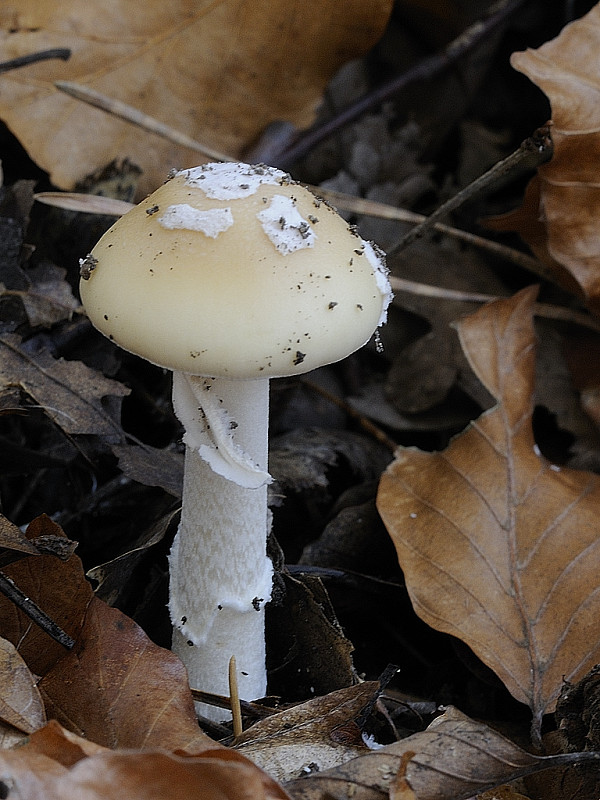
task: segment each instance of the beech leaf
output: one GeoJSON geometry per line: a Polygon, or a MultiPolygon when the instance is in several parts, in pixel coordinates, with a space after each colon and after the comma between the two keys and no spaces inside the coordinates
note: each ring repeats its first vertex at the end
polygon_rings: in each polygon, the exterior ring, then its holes
{"type": "Polygon", "coordinates": [[[199,751],[216,744],[199,730],[185,669],[177,657],[169,651],[154,644],[137,624],[116,609],[111,608],[97,598],[93,598],[86,614],[84,625],[73,650],[56,663],[40,682],[40,689],[49,715],[74,732],[104,746],[115,748],[150,749],[156,747],[171,750],[199,751]]]}
{"type": "Polygon", "coordinates": [[[557,37],[538,48],[515,53],[511,56],[511,65],[531,79],[549,98],[552,111],[551,133],[553,145],[553,157],[549,162],[540,166],[530,186],[522,208],[493,222],[491,228],[517,230],[532,249],[547,265],[558,265],[558,279],[563,283],[561,273],[565,268],[577,283],[593,311],[600,312],[600,187],[598,181],[598,158],[600,154],[600,63],[596,57],[600,44],[600,3],[583,17],[566,26],[557,37]]]}
{"type": "Polygon", "coordinates": [[[444,452],[428,453],[410,448],[400,449],[381,480],[378,496],[379,510],[396,548],[412,603],[418,615],[432,627],[462,639],[498,675],[515,698],[531,707],[533,714],[532,734],[538,739],[542,715],[553,709],[564,680],[576,680],[600,660],[600,594],[597,578],[600,561],[600,477],[591,473],[559,468],[545,459],[535,445],[532,428],[535,350],[532,310],[537,290],[528,288],[509,299],[492,302],[458,324],[459,339],[471,366],[498,403],[452,441],[444,452]]]}
{"type": "Polygon", "coordinates": [[[39,166],[48,171],[55,186],[70,190],[77,181],[117,158],[128,158],[144,170],[139,192],[143,195],[159,186],[171,168],[191,167],[200,160],[198,153],[149,134],[141,135],[136,127],[73,99],[55,89],[55,80],[77,82],[128,104],[208,146],[237,158],[273,120],[286,120],[301,128],[311,123],[316,106],[329,79],[342,64],[365,53],[379,39],[392,9],[392,0],[349,0],[325,4],[317,0],[268,0],[212,2],[205,0],[172,0],[168,3],[146,0],[142,14],[137,4],[121,0],[113,0],[109,9],[75,0],[19,0],[18,4],[0,4],[0,59],[5,60],[48,48],[67,47],[72,51],[68,61],[50,61],[1,75],[0,115],[39,166]]]}

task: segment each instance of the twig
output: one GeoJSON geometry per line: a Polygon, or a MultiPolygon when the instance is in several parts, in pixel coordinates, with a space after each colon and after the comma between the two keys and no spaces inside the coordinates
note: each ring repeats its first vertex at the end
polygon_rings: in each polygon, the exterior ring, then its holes
{"type": "Polygon", "coordinates": [[[442,51],[421,61],[403,74],[394,78],[377,89],[363,96],[327,122],[304,133],[292,144],[273,158],[272,166],[287,169],[313,150],[315,146],[342,128],[375,109],[415,82],[429,79],[449,67],[487,38],[515,11],[527,0],[499,0],[489,8],[484,17],[471,25],[442,51]]]}
{"type": "Polygon", "coordinates": [[[518,169],[527,161],[529,166],[536,167],[548,160],[552,157],[553,148],[549,128],[545,127],[537,130],[532,136],[527,139],[510,155],[497,163],[485,173],[456,194],[418,225],[413,228],[392,250],[388,255],[392,255],[403,249],[415,240],[421,237],[441,219],[467,202],[497,186],[498,182],[518,169]]]}
{"type": "Polygon", "coordinates": [[[0,63],[0,73],[9,71],[41,61],[55,59],[68,60],[71,55],[71,50],[67,48],[55,48],[41,51],[14,58],[0,63]]]}
{"type": "Polygon", "coordinates": [[[4,573],[0,572],[0,591],[47,634],[53,639],[68,650],[72,650],[76,642],[56,623],[16,586],[13,580],[6,576],[4,573]]]}
{"type": "Polygon", "coordinates": [[[356,420],[363,429],[393,453],[397,450],[398,444],[391,439],[385,432],[357,411],[349,404],[345,401],[307,378],[300,376],[301,383],[311,390],[319,394],[329,401],[343,410],[351,417],[356,420]]]}
{"type": "MultiPolygon", "coordinates": [[[[194,701],[212,705],[219,708],[231,710],[231,698],[203,691],[191,686],[191,693],[194,701]]],[[[277,713],[278,709],[265,706],[257,702],[244,701],[240,699],[240,708],[243,714],[254,718],[261,719],[277,713]]]]}
{"type": "MultiPolygon", "coordinates": [[[[363,215],[404,222],[419,224],[427,220],[426,216],[406,209],[400,208],[316,186],[312,190],[339,209],[363,215]]],[[[434,222],[435,230],[455,239],[485,250],[520,267],[528,270],[546,279],[551,277],[548,268],[534,257],[515,249],[464,230],[439,222],[434,222]]]]}
{"type": "Polygon", "coordinates": [[[116,117],[184,147],[197,151],[215,161],[230,161],[234,159],[201,143],[127,104],[114,98],[109,97],[83,85],[64,81],[57,81],[54,85],[59,90],[77,99],[102,110],[116,117]]]}
{"type": "MultiPolygon", "coordinates": [[[[501,299],[506,299],[499,296],[453,290],[403,279],[391,275],[389,279],[393,292],[404,292],[416,295],[443,299],[460,302],[488,303],[501,299]]],[[[535,303],[534,308],[535,316],[571,323],[600,333],[600,322],[585,312],[545,303],[535,303]]]]}

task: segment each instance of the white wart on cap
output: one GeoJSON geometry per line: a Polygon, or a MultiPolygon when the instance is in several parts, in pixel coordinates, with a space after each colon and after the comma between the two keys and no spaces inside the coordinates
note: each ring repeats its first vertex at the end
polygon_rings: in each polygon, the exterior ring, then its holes
{"type": "Polygon", "coordinates": [[[276,168],[224,162],[181,171],[113,225],[95,247],[86,262],[95,265],[80,282],[81,297],[92,323],[120,346],[166,368],[206,376],[247,379],[292,375],[340,360],[365,344],[384,319],[391,295],[382,253],[356,235],[332,208],[276,168]]]}

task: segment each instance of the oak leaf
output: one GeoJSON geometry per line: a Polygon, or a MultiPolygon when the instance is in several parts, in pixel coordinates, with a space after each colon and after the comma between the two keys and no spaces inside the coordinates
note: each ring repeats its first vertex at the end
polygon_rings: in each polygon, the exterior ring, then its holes
{"type": "Polygon", "coordinates": [[[531,706],[533,714],[532,732],[537,739],[543,713],[553,709],[564,680],[575,680],[600,660],[600,595],[597,578],[600,561],[600,478],[594,474],[556,467],[544,458],[536,447],[532,429],[535,347],[532,313],[536,290],[529,287],[510,299],[493,302],[457,324],[460,342],[473,370],[498,402],[439,453],[428,453],[410,448],[400,450],[381,480],[377,506],[393,540],[415,611],[429,626],[461,638],[498,675],[516,699],[531,706]]]}
{"type": "Polygon", "coordinates": [[[598,181],[598,158],[600,154],[600,63],[596,57],[600,44],[600,4],[596,4],[587,15],[565,27],[557,37],[538,48],[515,53],[511,57],[511,65],[529,77],[549,98],[552,111],[551,133],[553,145],[553,159],[538,168],[522,209],[506,216],[502,222],[493,226],[517,230],[532,249],[547,265],[557,268],[559,281],[564,268],[575,279],[593,311],[600,312],[600,187],[598,181]]]}
{"type": "Polygon", "coordinates": [[[114,0],[108,8],[75,0],[21,0],[17,3],[0,4],[0,61],[49,48],[68,47],[72,52],[70,60],[45,62],[1,75],[0,116],[35,160],[60,188],[72,188],[77,181],[116,158],[129,158],[145,172],[139,189],[142,196],[160,185],[171,168],[190,167],[199,161],[198,153],[175,145],[154,135],[141,135],[135,127],[65,96],[53,87],[56,80],[75,81],[128,104],[208,146],[237,158],[270,122],[283,119],[301,127],[309,124],[328,80],[343,63],[366,52],[379,39],[392,8],[392,0],[349,0],[325,4],[317,0],[181,0],[144,2],[143,12],[136,3],[114,0]]]}

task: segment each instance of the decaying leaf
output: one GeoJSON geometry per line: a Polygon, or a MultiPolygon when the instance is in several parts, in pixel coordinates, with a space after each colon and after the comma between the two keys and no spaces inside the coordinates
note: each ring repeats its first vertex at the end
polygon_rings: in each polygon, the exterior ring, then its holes
{"type": "Polygon", "coordinates": [[[111,560],[98,565],[88,570],[86,576],[97,583],[95,595],[111,606],[119,606],[119,598],[123,592],[127,592],[132,574],[139,562],[149,549],[161,542],[165,536],[178,511],[170,511],[156,519],[150,527],[142,531],[136,541],[130,544],[127,550],[111,560]]]}
{"type": "Polygon", "coordinates": [[[595,56],[600,46],[600,5],[595,5],[587,15],[565,27],[559,36],[538,48],[512,54],[511,62],[514,67],[528,76],[549,98],[552,110],[552,137],[554,152],[551,161],[538,168],[538,174],[529,190],[524,208],[506,217],[502,224],[505,229],[513,223],[537,255],[548,264],[557,264],[568,271],[580,286],[592,310],[600,312],[600,186],[598,182],[598,155],[600,151],[600,106],[599,102],[600,64],[595,56]],[[534,197],[539,191],[539,201],[534,197]]]}
{"type": "Polygon", "coordinates": [[[0,720],[11,725],[24,733],[31,733],[41,727],[46,721],[44,706],[34,677],[13,644],[7,640],[0,638],[0,683],[2,690],[0,697],[0,720]]]}
{"type": "Polygon", "coordinates": [[[493,302],[458,324],[459,339],[472,368],[499,404],[476,420],[441,453],[429,453],[402,448],[380,481],[378,508],[394,542],[415,610],[430,626],[461,638],[497,673],[514,697],[531,707],[534,717],[532,732],[538,735],[543,713],[552,710],[564,680],[575,680],[600,660],[600,595],[597,578],[600,561],[600,478],[594,474],[559,468],[546,461],[535,445],[532,428],[535,351],[532,311],[536,291],[529,287],[510,299],[493,302]]]}
{"type": "MultiPolygon", "coordinates": [[[[0,568],[27,555],[53,555],[65,561],[72,555],[76,547],[76,543],[71,541],[65,537],[62,531],[55,533],[41,534],[33,541],[16,525],[0,514],[0,568]]],[[[47,519],[43,516],[39,521],[47,519]]]]}
{"type": "Polygon", "coordinates": [[[341,628],[324,585],[318,577],[305,575],[300,580],[284,572],[279,575],[286,598],[282,604],[272,603],[267,616],[267,638],[270,643],[272,667],[270,685],[273,692],[292,699],[323,695],[356,682],[356,675],[352,661],[353,646],[341,628]]]}
{"type": "MultiPolygon", "coordinates": [[[[39,551],[33,542],[23,533],[19,527],[7,519],[4,515],[0,514],[0,548],[25,554],[38,555],[39,551]]],[[[0,564],[4,565],[6,562],[0,559],[0,564]]]]}
{"type": "Polygon", "coordinates": [[[112,451],[119,460],[118,465],[122,472],[130,478],[147,486],[157,486],[176,497],[181,497],[183,482],[183,454],[172,450],[154,448],[148,445],[119,443],[111,446],[112,451]]]}
{"type": "Polygon", "coordinates": [[[23,304],[29,323],[33,327],[50,327],[60,321],[70,319],[74,313],[81,308],[81,304],[75,298],[70,284],[65,280],[66,270],[49,263],[44,263],[36,271],[30,270],[27,276],[34,280],[27,290],[10,293],[18,296],[23,304]]]}
{"type": "Polygon", "coordinates": [[[359,730],[354,721],[379,687],[378,682],[365,682],[306,702],[271,716],[257,723],[236,739],[235,748],[264,769],[272,776],[283,783],[311,771],[329,769],[367,751],[359,730]]]}
{"type": "Polygon", "coordinates": [[[54,80],[76,81],[125,102],[205,144],[237,157],[272,120],[285,119],[301,127],[309,124],[327,81],[343,63],[364,53],[379,39],[392,7],[391,0],[347,0],[329,5],[313,0],[269,0],[213,2],[206,0],[145,3],[143,14],[135,4],[114,0],[109,9],[70,0],[59,4],[43,0],[20,0],[18,4],[0,5],[0,58],[4,60],[49,48],[70,47],[70,60],[46,62],[2,75],[0,115],[38,164],[50,172],[53,183],[61,188],[70,188],[87,174],[118,157],[127,157],[145,172],[139,189],[142,196],[160,185],[170,168],[190,167],[200,159],[198,153],[174,145],[154,135],[141,135],[135,127],[64,95],[54,88],[54,80]]]}
{"type": "Polygon", "coordinates": [[[471,719],[453,707],[449,708],[423,731],[353,759],[337,768],[314,773],[287,783],[286,788],[295,800],[326,800],[332,797],[349,797],[355,800],[379,800],[389,796],[390,800],[463,800],[477,796],[489,800],[521,800],[522,795],[505,785],[520,778],[536,775],[550,769],[589,763],[597,768],[600,758],[599,753],[574,753],[540,756],[527,752],[486,725],[471,719]]]}
{"type": "Polygon", "coordinates": [[[69,434],[94,434],[102,436],[109,440],[122,440],[123,433],[119,425],[102,405],[102,398],[109,395],[119,398],[128,394],[129,390],[121,384],[107,378],[78,361],[55,360],[46,349],[33,353],[27,352],[17,335],[7,334],[0,337],[0,390],[8,387],[19,386],[44,409],[57,426],[69,434]]]}
{"type": "Polygon", "coordinates": [[[329,485],[328,471],[340,463],[347,464],[356,478],[356,482],[369,480],[378,476],[387,462],[387,453],[368,437],[345,430],[331,430],[304,427],[300,429],[292,430],[278,437],[272,442],[269,455],[269,466],[279,490],[287,493],[291,492],[327,490],[329,485]]]}

